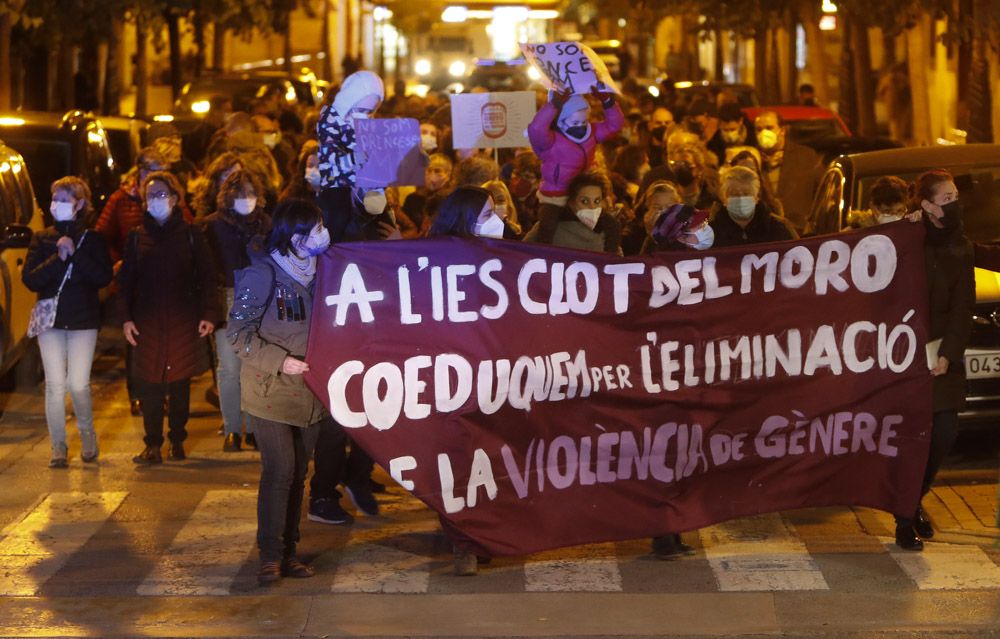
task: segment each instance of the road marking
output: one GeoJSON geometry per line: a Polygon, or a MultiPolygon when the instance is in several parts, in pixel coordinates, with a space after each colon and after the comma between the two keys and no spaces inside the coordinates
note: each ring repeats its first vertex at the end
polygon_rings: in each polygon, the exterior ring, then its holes
{"type": "Polygon", "coordinates": [[[826,590],[830,589],[819,568],[808,552],[803,542],[797,538],[794,529],[781,518],[780,514],[768,514],[725,522],[699,531],[709,561],[721,591],[826,590]]]}
{"type": "Polygon", "coordinates": [[[1000,567],[993,563],[979,546],[950,544],[937,542],[926,542],[922,552],[905,551],[896,546],[893,539],[885,538],[883,541],[889,553],[906,574],[911,578],[920,590],[951,590],[996,589],[1000,588],[1000,567]]]}
{"type": "Polygon", "coordinates": [[[431,555],[434,539],[440,533],[437,518],[428,517],[426,508],[422,503],[408,495],[400,496],[388,493],[379,497],[381,516],[377,518],[362,517],[352,526],[351,535],[345,546],[335,553],[336,571],[331,589],[335,593],[398,593],[419,594],[428,592],[431,565],[434,559],[431,555]]]}
{"type": "Polygon", "coordinates": [[[594,544],[584,546],[537,554],[524,563],[525,587],[527,592],[622,592],[622,581],[614,544],[594,544]]]}
{"type": "Polygon", "coordinates": [[[128,492],[85,493],[81,492],[58,492],[48,494],[43,500],[27,510],[23,516],[10,523],[0,534],[0,596],[32,596],[37,594],[42,585],[65,565],[70,556],[85,545],[122,503],[128,492]]]}
{"type": "Polygon", "coordinates": [[[144,581],[137,589],[138,595],[229,595],[232,581],[255,547],[257,522],[256,515],[257,492],[253,490],[212,490],[207,492],[193,513],[144,581]]]}

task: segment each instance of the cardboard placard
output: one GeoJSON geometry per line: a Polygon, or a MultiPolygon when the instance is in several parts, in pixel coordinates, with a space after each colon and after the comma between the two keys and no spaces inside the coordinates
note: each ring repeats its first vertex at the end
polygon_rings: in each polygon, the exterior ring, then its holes
{"type": "Polygon", "coordinates": [[[410,185],[423,185],[427,156],[422,152],[419,122],[411,118],[380,118],[355,120],[357,169],[357,186],[367,188],[410,185]]]}
{"type": "Polygon", "coordinates": [[[453,148],[499,148],[528,147],[529,143],[525,131],[536,113],[534,92],[528,91],[514,92],[457,94],[451,96],[451,104],[453,139],[453,148]]]}
{"type": "Polygon", "coordinates": [[[538,69],[542,76],[542,81],[549,90],[567,91],[576,94],[588,94],[593,86],[603,92],[621,93],[603,61],[590,47],[577,42],[556,42],[537,44],[522,44],[521,49],[527,61],[538,69]]]}

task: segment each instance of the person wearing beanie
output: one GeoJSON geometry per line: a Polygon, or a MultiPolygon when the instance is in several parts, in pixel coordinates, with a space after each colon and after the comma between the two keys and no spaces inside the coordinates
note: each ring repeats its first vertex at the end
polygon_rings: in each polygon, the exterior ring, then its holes
{"type": "Polygon", "coordinates": [[[367,118],[377,110],[384,98],[384,86],[381,78],[371,71],[357,71],[346,78],[331,104],[324,108],[317,123],[318,153],[321,191],[319,201],[324,216],[324,225],[329,231],[333,242],[341,241],[350,217],[347,213],[352,210],[351,193],[356,183],[357,159],[355,153],[356,143],[355,120],[367,118]]]}
{"type": "Polygon", "coordinates": [[[590,105],[583,96],[564,92],[550,92],[549,101],[539,110],[527,129],[530,144],[541,163],[541,181],[539,187],[539,213],[537,241],[550,244],[567,202],[567,188],[574,178],[593,166],[596,146],[618,134],[624,125],[625,117],[612,92],[601,91],[595,86],[591,93],[601,102],[604,112],[604,121],[590,122],[590,105]]]}

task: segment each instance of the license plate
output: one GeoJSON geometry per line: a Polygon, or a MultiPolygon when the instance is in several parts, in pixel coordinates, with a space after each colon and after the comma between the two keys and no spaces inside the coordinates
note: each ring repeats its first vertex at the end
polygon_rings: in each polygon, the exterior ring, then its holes
{"type": "Polygon", "coordinates": [[[967,379],[974,379],[993,378],[1000,377],[1000,351],[983,351],[970,349],[965,351],[964,358],[967,379]]]}

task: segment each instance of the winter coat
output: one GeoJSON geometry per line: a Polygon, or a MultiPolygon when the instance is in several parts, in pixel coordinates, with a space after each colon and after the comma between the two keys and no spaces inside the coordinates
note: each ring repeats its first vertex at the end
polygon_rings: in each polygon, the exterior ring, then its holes
{"type": "Polygon", "coordinates": [[[930,234],[925,244],[925,263],[929,297],[930,341],[942,340],[937,354],[948,358],[949,366],[945,374],[934,378],[933,393],[933,411],[960,411],[965,407],[966,387],[966,378],[962,359],[970,338],[972,329],[972,318],[975,302],[975,284],[973,262],[973,247],[960,230],[956,230],[943,243],[936,243],[930,234]]]}
{"type": "Polygon", "coordinates": [[[248,216],[242,216],[232,211],[218,211],[204,218],[201,225],[215,262],[216,271],[219,275],[221,287],[234,288],[234,272],[250,266],[251,262],[247,248],[251,240],[256,236],[265,236],[270,229],[270,217],[259,208],[248,216]]]}
{"type": "MultiPolygon", "coordinates": [[[[600,252],[605,252],[621,254],[620,247],[606,247],[606,234],[600,230],[600,225],[593,230],[575,218],[571,212],[560,218],[557,224],[551,245],[560,247],[600,252]]],[[[539,232],[539,222],[525,234],[523,241],[532,243],[537,241],[537,236],[539,232]]],[[[618,223],[607,215],[601,217],[601,221],[607,224],[618,223]]]]}
{"type": "Polygon", "coordinates": [[[333,102],[322,110],[317,122],[318,156],[322,190],[337,187],[354,187],[356,180],[356,159],[354,155],[356,144],[355,131],[352,120],[347,117],[354,105],[369,95],[377,95],[380,101],[385,94],[381,79],[374,73],[367,71],[359,71],[345,79],[333,102]]]}
{"type": "Polygon", "coordinates": [[[139,333],[133,356],[133,374],[135,378],[154,383],[168,383],[192,377],[208,369],[208,353],[206,340],[198,335],[198,325],[203,319],[218,325],[221,319],[218,295],[218,277],[207,241],[199,228],[184,221],[180,209],[176,206],[171,216],[162,227],[150,216],[146,214],[142,224],[129,234],[121,268],[118,274],[118,310],[121,322],[134,321],[139,333]]]}
{"type": "Polygon", "coordinates": [[[762,202],[758,202],[753,217],[745,229],[740,227],[732,218],[724,206],[716,205],[712,211],[710,225],[714,231],[715,237],[713,248],[782,241],[798,239],[798,235],[791,227],[788,221],[773,215],[766,205],[762,202]]]}
{"type": "Polygon", "coordinates": [[[552,126],[559,113],[555,106],[549,102],[540,109],[528,127],[528,136],[532,148],[541,161],[541,183],[539,189],[543,194],[551,196],[562,196],[566,194],[570,181],[592,165],[597,144],[611,138],[619,132],[624,124],[624,114],[616,102],[610,109],[605,109],[605,121],[591,123],[591,133],[586,139],[579,143],[572,140],[552,126]]]}
{"type": "Polygon", "coordinates": [[[268,254],[253,257],[253,264],[237,273],[235,299],[228,318],[227,338],[242,362],[240,377],[242,407],[245,412],[260,418],[300,427],[312,425],[327,416],[323,405],[306,386],[302,375],[287,375],[280,370],[287,355],[304,359],[308,342],[315,279],[307,288],[289,276],[268,254]]]}
{"type": "Polygon", "coordinates": [[[113,275],[112,266],[104,237],[99,233],[90,230],[80,242],[84,229],[77,221],[60,222],[34,235],[22,270],[22,280],[27,288],[38,294],[38,299],[47,299],[55,296],[69,266],[73,264],[73,271],[66,281],[58,300],[54,328],[64,330],[80,330],[99,329],[101,324],[98,291],[111,282],[113,275]],[[58,257],[57,241],[64,236],[69,236],[77,247],[74,253],[64,261],[58,257]]]}
{"type": "MultiPolygon", "coordinates": [[[[783,153],[783,157],[777,178],[777,185],[774,193],[783,205],[784,215],[799,233],[806,230],[813,200],[825,168],[822,163],[822,156],[809,147],[786,140],[783,153]]],[[[772,171],[765,171],[765,178],[773,182],[772,171]]]]}
{"type": "MultiPolygon", "coordinates": [[[[124,185],[112,194],[108,199],[95,226],[95,230],[105,236],[112,262],[115,263],[122,259],[127,236],[133,228],[143,223],[144,213],[142,202],[134,183],[124,185]]],[[[185,221],[190,222],[194,219],[186,204],[182,202],[181,206],[185,221]]]]}

